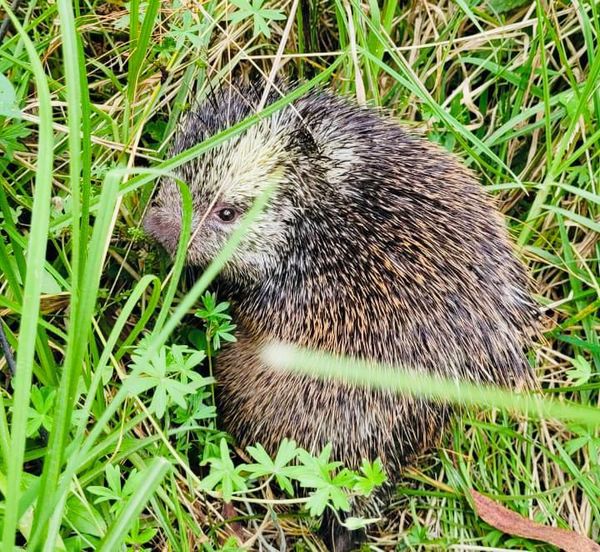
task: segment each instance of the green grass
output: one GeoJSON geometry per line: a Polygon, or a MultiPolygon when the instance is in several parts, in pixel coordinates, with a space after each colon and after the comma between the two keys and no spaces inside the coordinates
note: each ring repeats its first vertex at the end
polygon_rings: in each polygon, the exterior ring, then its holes
{"type": "MultiPolygon", "coordinates": [[[[280,11],[284,19],[263,15],[270,35],[254,35],[254,18],[230,19],[236,3],[215,0],[194,4],[151,1],[81,2],[31,0],[18,9],[11,29],[0,45],[0,71],[12,84],[23,118],[5,117],[0,93],[0,322],[16,357],[16,376],[11,379],[5,357],[0,359],[3,376],[0,398],[0,472],[2,551],[16,545],[32,550],[153,549],[184,551],[221,549],[240,520],[243,539],[258,549],[279,545],[280,527],[296,550],[320,549],[302,500],[270,495],[260,481],[225,510],[218,493],[205,490],[203,460],[219,457],[222,434],[212,415],[210,386],[185,395],[186,409],[167,393],[162,414],[147,373],[135,371],[134,350],[146,347],[155,355],[174,343],[211,352],[202,324],[191,315],[241,233],[195,283],[183,267],[183,246],[173,267],[138,230],[157,178],[255,123],[256,116],[177,156],[168,157],[168,144],[179,118],[205,89],[241,68],[269,74],[277,60],[282,73],[305,80],[299,93],[324,81],[339,92],[384,108],[400,121],[461,156],[495,197],[534,281],[537,301],[545,307],[544,340],[531,354],[544,398],[552,399],[551,415],[541,419],[503,408],[470,409],[454,422],[439,450],[407,470],[397,497],[369,542],[375,550],[494,549],[552,550],[550,546],[499,533],[476,517],[467,494],[471,487],[487,494],[513,510],[544,523],[571,528],[596,540],[600,538],[599,426],[584,413],[598,406],[600,358],[600,191],[600,7],[594,2],[524,2],[517,0],[414,2],[300,1],[289,34],[284,31],[294,2],[269,2],[266,8],[280,11]]],[[[169,380],[192,383],[185,371],[172,372],[169,380]]],[[[200,370],[208,377],[213,357],[209,353],[200,370]]],[[[272,111],[293,100],[292,94],[267,109],[272,111]]]]}

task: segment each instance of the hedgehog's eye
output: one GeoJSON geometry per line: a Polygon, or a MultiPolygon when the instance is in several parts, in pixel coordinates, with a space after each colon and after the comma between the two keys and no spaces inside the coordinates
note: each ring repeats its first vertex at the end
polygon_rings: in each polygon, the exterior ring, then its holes
{"type": "Polygon", "coordinates": [[[237,213],[234,208],[226,207],[221,209],[216,213],[218,217],[221,221],[226,222],[228,223],[233,221],[237,217],[237,213]]]}

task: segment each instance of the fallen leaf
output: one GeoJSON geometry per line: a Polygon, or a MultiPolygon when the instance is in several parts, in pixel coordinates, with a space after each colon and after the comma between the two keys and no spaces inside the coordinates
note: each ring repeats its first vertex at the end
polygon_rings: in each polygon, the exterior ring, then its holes
{"type": "Polygon", "coordinates": [[[521,537],[537,540],[557,546],[567,552],[600,552],[600,545],[585,536],[578,534],[571,530],[542,525],[510,510],[477,492],[469,490],[475,504],[476,513],[487,523],[505,533],[521,537]]]}

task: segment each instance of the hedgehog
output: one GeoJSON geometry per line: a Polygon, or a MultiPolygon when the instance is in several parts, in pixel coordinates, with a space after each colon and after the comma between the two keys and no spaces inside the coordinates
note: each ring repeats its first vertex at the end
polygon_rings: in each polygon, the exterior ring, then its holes
{"type": "MultiPolygon", "coordinates": [[[[205,267],[222,248],[242,218],[268,185],[275,189],[217,279],[220,291],[230,299],[238,337],[221,352],[215,367],[217,405],[220,422],[242,448],[259,442],[273,455],[284,437],[291,439],[309,451],[318,452],[330,443],[333,458],[356,470],[363,460],[380,459],[388,476],[387,488],[360,509],[384,506],[404,468],[437,443],[452,412],[447,405],[385,391],[354,387],[342,382],[276,370],[263,361],[264,345],[276,342],[341,356],[406,367],[419,372],[514,388],[532,385],[533,375],[525,353],[536,334],[538,315],[525,269],[515,257],[503,220],[475,175],[453,155],[399,125],[390,115],[319,87],[178,168],[176,176],[188,184],[193,200],[192,234],[186,261],[193,267],[205,267]]],[[[255,114],[261,104],[270,105],[294,86],[280,81],[266,90],[262,84],[236,82],[223,85],[187,114],[173,140],[171,154],[177,154],[255,114]]],[[[179,241],[182,214],[179,189],[173,178],[164,178],[144,221],[147,232],[173,254],[179,241]]],[[[348,552],[365,537],[342,527],[332,514],[322,521],[322,532],[329,550],[348,552]]]]}

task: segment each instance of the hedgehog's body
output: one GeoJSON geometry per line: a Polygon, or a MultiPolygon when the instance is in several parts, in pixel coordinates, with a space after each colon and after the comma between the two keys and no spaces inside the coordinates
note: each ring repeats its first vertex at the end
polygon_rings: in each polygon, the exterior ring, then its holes
{"type": "MultiPolygon", "coordinates": [[[[402,466],[436,442],[447,414],[444,407],[379,391],[351,388],[339,383],[273,371],[261,362],[261,347],[274,340],[331,353],[371,359],[414,369],[514,387],[531,377],[523,352],[537,316],[528,292],[525,274],[513,256],[501,219],[471,173],[446,153],[405,131],[373,110],[361,108],[321,90],[303,98],[181,169],[181,177],[189,183],[198,213],[196,224],[214,196],[218,205],[211,210],[189,249],[189,262],[204,265],[218,251],[235,225],[223,212],[243,213],[268,182],[279,185],[275,196],[223,272],[222,279],[233,300],[235,320],[239,325],[238,341],[227,348],[218,359],[216,375],[221,420],[242,446],[260,442],[273,452],[283,437],[292,437],[302,446],[315,452],[331,441],[335,457],[355,469],[363,458],[381,458],[393,482],[402,466]]],[[[251,115],[261,93],[223,89],[186,120],[173,149],[178,152],[251,115]]],[[[171,198],[178,195],[174,184],[166,181],[159,192],[158,204],[147,226],[152,233],[170,248],[177,241],[164,235],[167,223],[177,218],[171,198]]]]}

